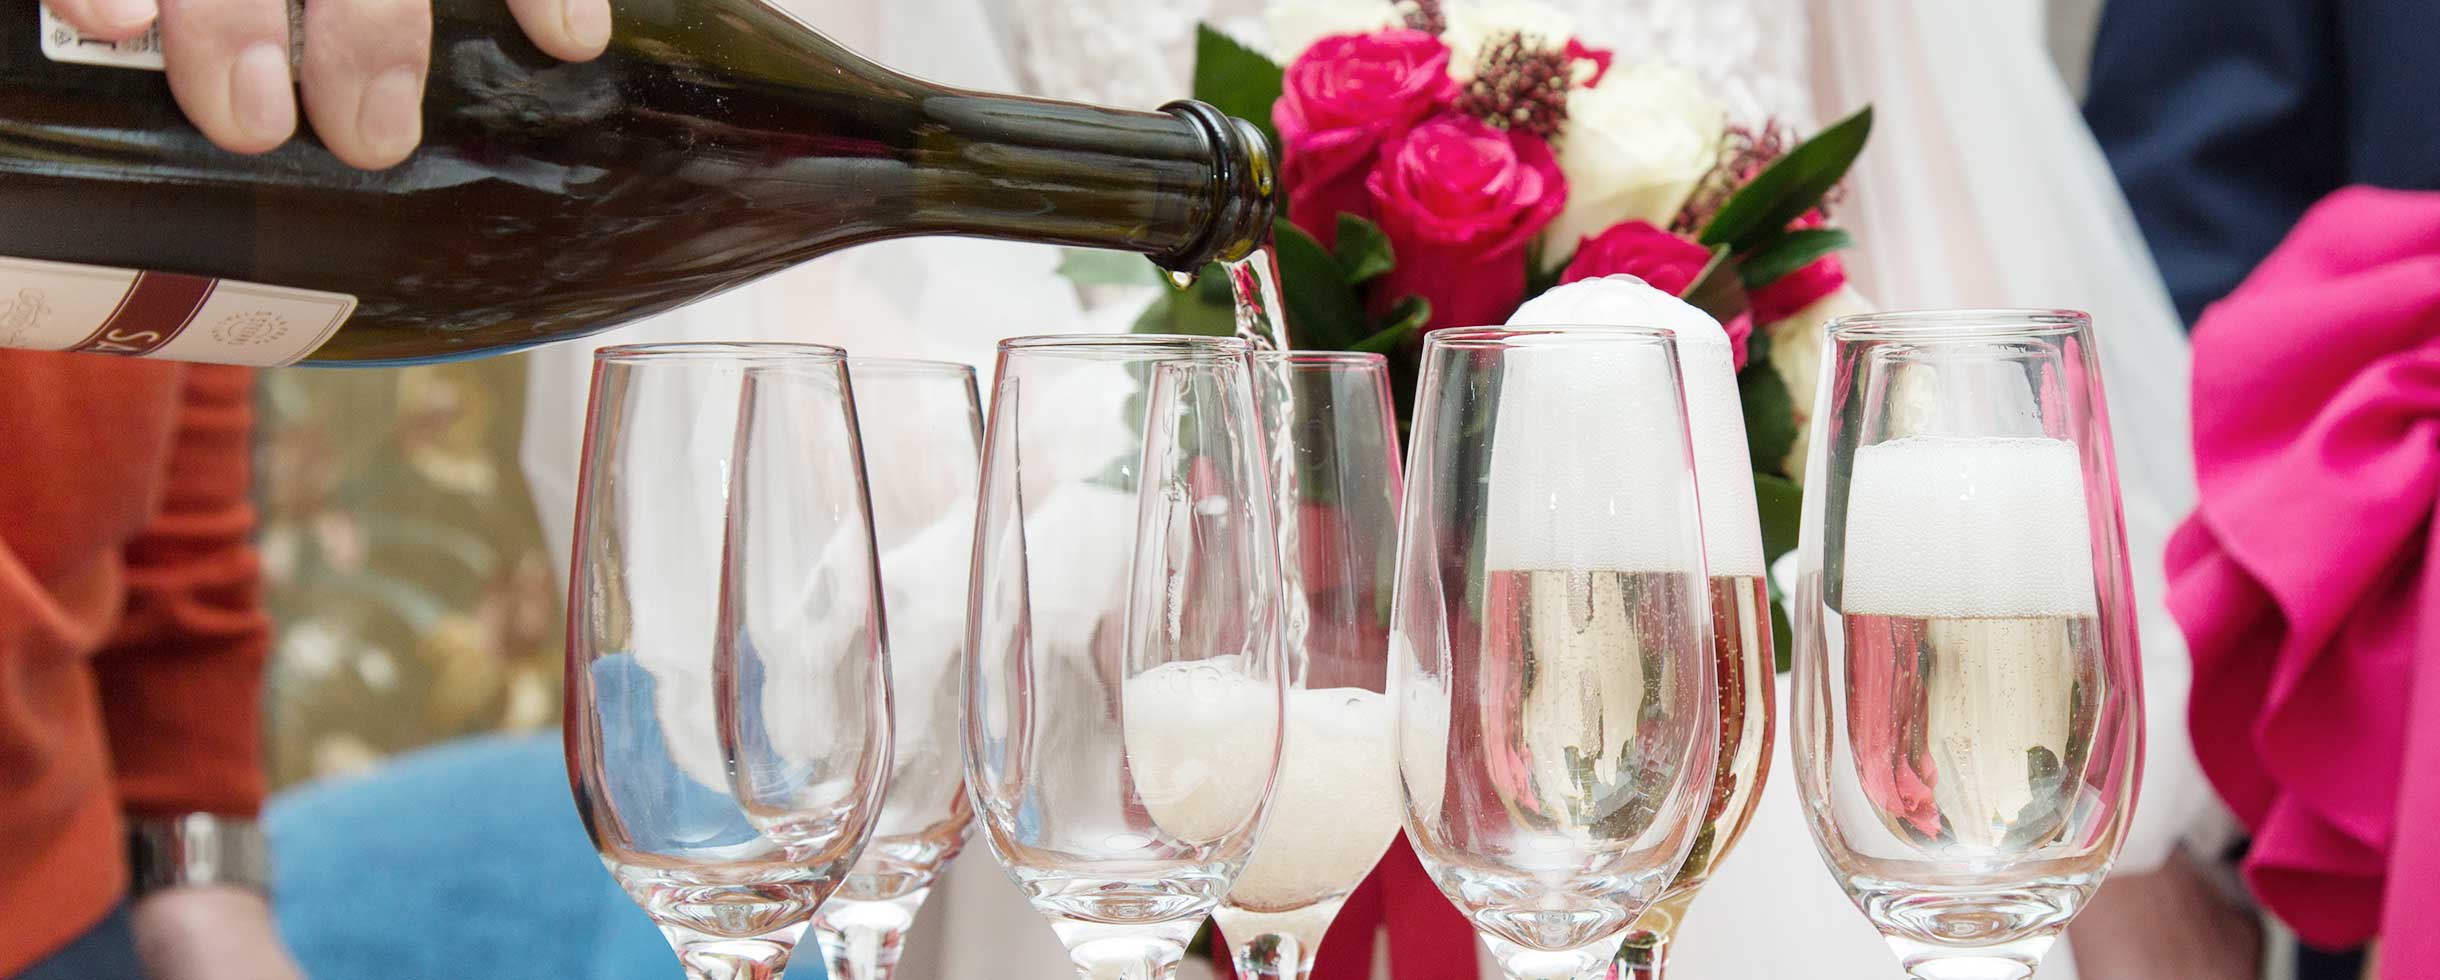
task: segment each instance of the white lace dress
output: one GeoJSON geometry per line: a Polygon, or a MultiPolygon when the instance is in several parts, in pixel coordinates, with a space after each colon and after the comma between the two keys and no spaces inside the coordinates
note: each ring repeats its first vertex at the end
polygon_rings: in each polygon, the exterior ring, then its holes
{"type": "MultiPolygon", "coordinates": [[[[2194,498],[2186,456],[2186,349],[2182,333],[2115,185],[2043,50],[2041,0],[1558,0],[1587,42],[1616,50],[1621,60],[1667,59],[1707,82],[1740,122],[1776,118],[1804,131],[1871,101],[1877,127],[1839,218],[1862,242],[1847,264],[1860,289],[1882,306],[2068,306],[2095,314],[2117,433],[2145,648],[2150,753],[2136,831],[2120,869],[2144,870],[2217,810],[2188,750],[2183,711],[2188,669],[2182,642],[2162,603],[2161,542],[2194,498]]],[[[989,368],[990,343],[1008,334],[1124,328],[1125,307],[1092,308],[1052,273],[1057,256],[1044,248],[977,242],[896,242],[859,249],[604,339],[786,337],[840,343],[860,353],[947,357],[989,368]]],[[[1266,48],[1260,0],[791,0],[787,5],[813,24],[886,63],[952,83],[1124,106],[1154,106],[1187,93],[1196,23],[1206,20],[1266,48]]],[[[1821,864],[1796,802],[1784,726],[1756,824],[1697,902],[1673,955],[1671,974],[1693,980],[1886,980],[1899,967],[1821,864]]],[[[978,841],[952,868],[911,938],[902,976],[1061,980],[1074,974],[1044,920],[1030,911],[978,841]]],[[[535,356],[525,456],[545,528],[568,528],[589,345],[572,345],[535,356]]],[[[2047,980],[2075,975],[2064,943],[2041,974],[2047,980]]]]}

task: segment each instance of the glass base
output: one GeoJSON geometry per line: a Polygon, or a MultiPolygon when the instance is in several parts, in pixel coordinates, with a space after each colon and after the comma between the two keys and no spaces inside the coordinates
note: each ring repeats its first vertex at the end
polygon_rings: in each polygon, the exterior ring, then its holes
{"type": "Polygon", "coordinates": [[[1623,933],[1576,948],[1564,950],[1545,950],[1526,947],[1509,941],[1488,930],[1477,933],[1499,964],[1507,980],[1602,980],[1609,975],[1623,938],[1623,933]]]}
{"type": "Polygon", "coordinates": [[[1930,944],[1893,936],[1885,938],[1910,975],[1918,980],[2028,980],[2038,967],[2041,959],[2055,943],[2055,935],[2042,935],[2000,945],[1967,949],[1930,944]]]}

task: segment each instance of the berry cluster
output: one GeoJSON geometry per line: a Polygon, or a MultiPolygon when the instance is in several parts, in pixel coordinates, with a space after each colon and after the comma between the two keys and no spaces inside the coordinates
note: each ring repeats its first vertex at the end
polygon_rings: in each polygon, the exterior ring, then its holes
{"type": "Polygon", "coordinates": [[[1565,127],[1567,96],[1574,83],[1574,66],[1564,50],[1546,45],[1540,38],[1510,34],[1484,47],[1472,79],[1465,84],[1454,103],[1457,111],[1480,119],[1496,128],[1533,134],[1545,140],[1555,140],[1565,127]]]}

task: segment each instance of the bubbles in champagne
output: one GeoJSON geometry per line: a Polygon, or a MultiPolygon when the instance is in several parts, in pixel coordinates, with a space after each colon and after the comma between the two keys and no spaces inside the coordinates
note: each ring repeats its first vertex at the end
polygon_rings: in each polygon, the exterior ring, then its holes
{"type": "Polygon", "coordinates": [[[2067,844],[2071,820],[2086,797],[2082,769],[2095,740],[2096,705],[2106,693],[2082,466],[2074,443],[2046,438],[1909,437],[1862,448],[1855,455],[1844,535],[1842,602],[1849,736],[1863,792],[1893,836],[1947,859],[2010,860],[2067,844]]]}
{"type": "Polygon", "coordinates": [[[1292,691],[1288,699],[1287,740],[1272,805],[1257,851],[1228,895],[1229,905],[1260,911],[1286,911],[1352,890],[1371,869],[1396,833],[1403,814],[1393,742],[1395,730],[1390,703],[1383,694],[1356,687],[1292,691]]]}
{"type": "Polygon", "coordinates": [[[1854,456],[1842,546],[1840,607],[1844,612],[1943,618],[2093,616],[2096,608],[2093,559],[2080,456],[2073,442],[2045,438],[1908,437],[1860,448],[1854,456]]]}
{"type": "Polygon", "coordinates": [[[1279,698],[1276,689],[1236,668],[1230,658],[1164,663],[1126,680],[1122,694],[1122,718],[1128,766],[1136,794],[1154,823],[1169,836],[1197,844],[1219,840],[1246,826],[1261,805],[1272,778],[1278,745],[1279,698]]]}

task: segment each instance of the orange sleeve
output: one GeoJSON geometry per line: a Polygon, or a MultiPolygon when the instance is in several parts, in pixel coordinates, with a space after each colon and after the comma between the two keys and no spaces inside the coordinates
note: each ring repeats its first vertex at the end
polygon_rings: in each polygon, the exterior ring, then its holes
{"type": "Polygon", "coordinates": [[[139,815],[198,811],[252,815],[265,795],[260,703],[262,675],[271,635],[252,536],[256,521],[250,496],[253,416],[251,370],[199,365],[187,367],[181,416],[168,459],[166,489],[158,511],[125,551],[127,604],[118,630],[94,661],[117,783],[125,810],[139,815]]]}

